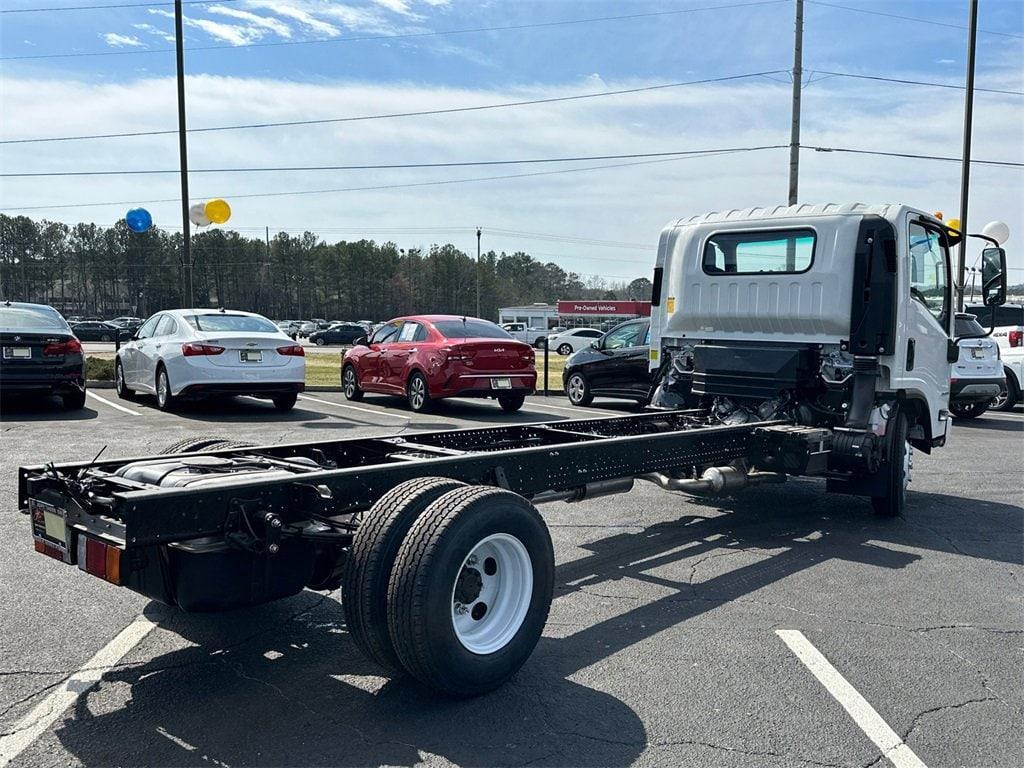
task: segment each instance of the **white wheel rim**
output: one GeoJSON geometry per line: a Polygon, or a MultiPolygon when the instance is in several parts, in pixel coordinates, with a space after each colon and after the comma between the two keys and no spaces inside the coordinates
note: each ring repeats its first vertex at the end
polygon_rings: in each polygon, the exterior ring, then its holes
{"type": "Polygon", "coordinates": [[[421,378],[417,377],[412,380],[410,387],[412,404],[414,408],[418,409],[422,406],[425,399],[425,383],[421,378]]]}
{"type": "Polygon", "coordinates": [[[912,457],[913,449],[909,442],[905,446],[905,450],[903,460],[904,469],[903,486],[904,493],[906,491],[912,478],[912,474],[913,462],[912,457]]]}
{"type": "Polygon", "coordinates": [[[351,396],[355,390],[355,378],[354,371],[349,367],[345,372],[345,389],[346,395],[351,396]]]}
{"type": "Polygon", "coordinates": [[[571,401],[575,403],[581,401],[583,394],[583,383],[582,378],[577,375],[573,375],[569,381],[569,396],[571,401]]]}
{"type": "Polygon", "coordinates": [[[482,539],[471,551],[462,564],[452,589],[451,616],[456,636],[464,647],[474,654],[485,655],[494,653],[507,645],[520,629],[527,615],[532,597],[533,577],[530,556],[521,541],[510,534],[498,533],[482,539]]]}
{"type": "Polygon", "coordinates": [[[559,348],[558,352],[563,355],[567,355],[571,353],[572,349],[569,345],[564,345],[559,348]]]}
{"type": "Polygon", "coordinates": [[[119,364],[115,366],[116,385],[116,389],[118,393],[122,392],[124,388],[123,371],[122,367],[119,364]]]}
{"type": "Polygon", "coordinates": [[[166,374],[162,371],[158,378],[158,383],[157,387],[158,391],[158,399],[160,403],[166,402],[168,393],[168,384],[166,374]]]}

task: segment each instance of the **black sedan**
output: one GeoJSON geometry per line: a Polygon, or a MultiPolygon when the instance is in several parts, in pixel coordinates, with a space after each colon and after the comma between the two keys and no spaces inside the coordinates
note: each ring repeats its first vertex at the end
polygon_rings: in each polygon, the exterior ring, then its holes
{"type": "Polygon", "coordinates": [[[83,408],[86,399],[85,378],[85,360],[81,344],[62,317],[49,306],[6,302],[0,305],[0,390],[5,394],[59,395],[68,410],[83,408]]]}
{"type": "Polygon", "coordinates": [[[309,335],[309,341],[319,346],[334,344],[349,345],[361,337],[367,336],[367,329],[357,324],[339,324],[323,330],[315,331],[309,335]]]}
{"type": "Polygon", "coordinates": [[[650,320],[645,319],[628,321],[615,326],[590,346],[571,355],[567,360],[563,375],[564,388],[572,405],[588,406],[596,396],[635,400],[642,405],[648,402],[653,379],[648,367],[650,336],[650,320]]]}
{"type": "Polygon", "coordinates": [[[86,321],[73,324],[71,328],[77,338],[82,341],[94,341],[109,342],[114,341],[122,330],[120,327],[111,323],[99,321],[86,321]]]}

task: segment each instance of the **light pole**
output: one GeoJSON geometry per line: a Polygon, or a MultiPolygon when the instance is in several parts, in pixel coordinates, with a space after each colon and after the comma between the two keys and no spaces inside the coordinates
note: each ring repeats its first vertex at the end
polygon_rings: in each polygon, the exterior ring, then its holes
{"type": "Polygon", "coordinates": [[[190,238],[189,203],[185,103],[183,13],[181,0],[174,1],[175,26],[177,95],[180,169],[183,238],[182,260],[184,297],[184,307],[192,307],[194,303],[193,292],[191,247],[190,238]]]}
{"type": "Polygon", "coordinates": [[[481,317],[481,294],[480,271],[481,247],[481,237],[482,231],[478,226],[476,233],[477,243],[476,276],[476,316],[481,317]]]}
{"type": "Polygon", "coordinates": [[[788,205],[795,205],[798,201],[798,180],[799,174],[802,68],[803,4],[803,0],[795,0],[795,11],[794,63],[792,73],[792,99],[788,205]]]}
{"type": "Polygon", "coordinates": [[[973,112],[978,5],[977,0],[969,0],[969,17],[966,84],[964,116],[960,211],[960,227],[961,239],[958,251],[957,283],[959,287],[957,294],[957,310],[962,311],[964,306],[963,295],[965,284],[966,249],[968,225],[968,212],[973,112]]]}

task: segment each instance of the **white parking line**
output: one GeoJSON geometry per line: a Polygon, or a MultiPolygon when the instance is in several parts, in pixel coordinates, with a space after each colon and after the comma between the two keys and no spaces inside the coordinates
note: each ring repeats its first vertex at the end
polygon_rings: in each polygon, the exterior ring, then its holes
{"type": "Polygon", "coordinates": [[[99,651],[77,672],[66,680],[20,720],[10,733],[0,738],[0,768],[4,768],[40,736],[83,694],[145,637],[156,625],[145,617],[139,616],[103,648],[99,651]]]}
{"type": "Polygon", "coordinates": [[[344,408],[378,416],[383,416],[396,419],[400,419],[404,421],[412,421],[411,417],[405,415],[388,413],[388,412],[355,406],[347,404],[338,403],[306,395],[298,395],[299,399],[318,403],[339,408],[344,408]]]}
{"type": "Polygon", "coordinates": [[[924,764],[870,704],[810,642],[799,630],[776,630],[776,633],[828,691],[843,707],[861,729],[876,745],[882,752],[882,756],[889,760],[897,768],[927,768],[924,764]]]}
{"type": "Polygon", "coordinates": [[[580,418],[586,418],[587,411],[600,415],[609,415],[622,416],[627,414],[621,412],[588,407],[575,407],[551,405],[546,403],[539,404],[532,400],[528,400],[524,407],[529,408],[534,408],[542,410],[553,410],[571,413],[580,418]]]}
{"type": "Polygon", "coordinates": [[[140,413],[129,408],[120,405],[98,395],[91,391],[87,391],[87,395],[95,399],[112,408],[130,415],[136,416],[140,416],[140,413]]]}

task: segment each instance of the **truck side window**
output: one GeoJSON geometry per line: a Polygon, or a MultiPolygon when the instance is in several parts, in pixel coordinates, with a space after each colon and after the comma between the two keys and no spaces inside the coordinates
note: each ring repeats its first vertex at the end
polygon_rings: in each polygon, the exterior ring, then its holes
{"type": "Polygon", "coordinates": [[[814,257],[815,233],[810,228],[769,232],[729,232],[713,234],[705,241],[702,262],[704,273],[713,275],[724,274],[746,275],[772,273],[802,273],[810,269],[814,257]]]}
{"type": "Polygon", "coordinates": [[[910,293],[912,298],[924,305],[939,322],[943,323],[948,314],[950,300],[947,253],[936,230],[929,229],[917,222],[910,222],[909,229],[910,270],[910,293]]]}

